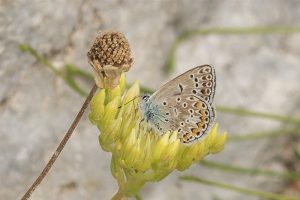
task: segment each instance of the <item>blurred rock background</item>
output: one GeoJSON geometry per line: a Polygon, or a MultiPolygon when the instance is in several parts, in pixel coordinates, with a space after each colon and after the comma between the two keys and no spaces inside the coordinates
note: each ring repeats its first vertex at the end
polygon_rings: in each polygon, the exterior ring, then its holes
{"type": "MultiPolygon", "coordinates": [[[[67,86],[63,81],[31,56],[20,51],[18,45],[22,43],[30,44],[59,67],[66,63],[72,63],[87,71],[92,71],[87,62],[86,54],[99,30],[116,29],[124,33],[130,42],[136,64],[127,75],[129,82],[139,79],[142,85],[155,89],[171,78],[197,65],[208,64],[215,66],[217,74],[217,92],[214,104],[248,109],[291,116],[300,116],[300,34],[207,35],[194,37],[184,42],[177,49],[175,71],[167,77],[163,71],[172,43],[179,34],[187,30],[214,27],[292,26],[300,26],[300,2],[296,0],[240,0],[203,0],[199,1],[185,0],[140,1],[126,0],[103,0],[99,1],[83,0],[49,0],[0,0],[0,199],[19,199],[42,169],[78,111],[84,99],[67,86]]],[[[97,129],[91,125],[85,116],[50,173],[33,195],[31,199],[110,199],[118,188],[110,173],[110,155],[99,148],[97,129]]],[[[291,183],[277,178],[268,178],[264,176],[250,176],[233,173],[227,173],[202,166],[195,165],[184,173],[175,172],[161,182],[146,185],[142,193],[143,199],[197,199],[252,200],[259,198],[209,186],[183,182],[178,179],[179,175],[190,174],[247,188],[294,195],[298,195],[299,181],[291,183]]],[[[300,151],[299,136],[288,136],[241,142],[228,142],[224,151],[217,155],[209,156],[212,160],[245,167],[256,167],[278,171],[294,170],[299,172],[299,158],[295,154],[300,151]]],[[[230,135],[245,134],[285,127],[285,124],[272,121],[230,115],[218,112],[218,120],[222,130],[227,130],[230,135]]]]}

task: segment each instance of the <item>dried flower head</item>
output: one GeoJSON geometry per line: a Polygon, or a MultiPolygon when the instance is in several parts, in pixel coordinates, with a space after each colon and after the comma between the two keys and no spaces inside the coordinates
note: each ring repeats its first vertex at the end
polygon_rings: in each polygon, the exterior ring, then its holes
{"type": "Polygon", "coordinates": [[[117,31],[108,31],[106,32],[101,32],[97,37],[94,42],[92,46],[87,54],[89,62],[93,68],[95,73],[95,80],[98,87],[103,88],[112,88],[116,87],[119,83],[120,76],[122,72],[125,72],[129,70],[134,60],[131,57],[131,52],[129,44],[127,40],[123,34],[117,31]]]}
{"type": "Polygon", "coordinates": [[[91,112],[89,116],[91,122],[98,127],[100,131],[99,140],[101,146],[104,150],[112,153],[111,169],[112,175],[118,180],[119,190],[113,199],[123,199],[124,196],[135,196],[144,185],[147,182],[159,181],[176,169],[182,171],[190,167],[193,163],[198,162],[207,155],[217,153],[223,149],[227,134],[218,134],[218,126],[216,123],[204,139],[189,145],[181,143],[177,131],[164,133],[163,136],[159,136],[150,130],[142,127],[147,124],[141,124],[141,118],[138,105],[139,87],[138,82],[135,82],[129,90],[125,91],[125,78],[123,73],[120,80],[120,85],[112,89],[101,90],[93,98],[91,102],[91,112]]]}

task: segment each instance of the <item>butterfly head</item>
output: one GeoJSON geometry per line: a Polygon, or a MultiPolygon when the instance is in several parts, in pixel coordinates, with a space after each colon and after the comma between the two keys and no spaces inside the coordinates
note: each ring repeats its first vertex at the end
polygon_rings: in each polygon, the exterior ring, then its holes
{"type": "Polygon", "coordinates": [[[147,118],[147,116],[149,115],[149,107],[151,103],[150,104],[150,100],[149,100],[151,95],[149,94],[147,94],[140,97],[140,109],[144,117],[145,115],[147,121],[148,116],[147,118]]]}
{"type": "Polygon", "coordinates": [[[141,110],[145,110],[147,106],[147,105],[149,102],[150,95],[148,94],[144,94],[146,95],[142,95],[140,98],[140,106],[141,110]]]}

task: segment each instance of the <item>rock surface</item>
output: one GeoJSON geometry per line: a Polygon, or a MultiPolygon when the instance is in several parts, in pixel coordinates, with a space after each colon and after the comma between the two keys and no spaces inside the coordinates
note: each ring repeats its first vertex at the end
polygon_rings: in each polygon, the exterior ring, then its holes
{"type": "MultiPolygon", "coordinates": [[[[67,0],[44,1],[40,0],[0,0],[0,177],[0,199],[19,199],[24,192],[44,166],[72,121],[84,100],[67,86],[63,81],[29,55],[21,52],[17,46],[21,43],[28,43],[45,55],[58,66],[64,63],[73,63],[85,70],[91,70],[87,62],[86,54],[98,31],[108,29],[118,29],[126,35],[131,45],[136,64],[128,74],[129,83],[139,78],[143,85],[157,89],[162,83],[194,66],[208,63],[216,67],[218,83],[215,101],[216,105],[224,105],[295,116],[299,116],[300,89],[299,85],[300,69],[300,34],[242,35],[214,35],[193,37],[180,45],[177,52],[176,70],[167,78],[162,71],[172,43],[178,34],[186,30],[209,27],[293,26],[300,26],[300,3],[295,0],[268,0],[264,1],[254,0],[228,0],[174,1],[170,0],[160,1],[105,0],[101,1],[67,0]]],[[[84,117],[62,154],[49,174],[31,198],[34,199],[110,199],[118,188],[110,173],[110,154],[102,151],[98,146],[98,130],[84,117]]],[[[196,165],[183,173],[176,172],[159,183],[146,185],[142,193],[143,199],[212,199],[249,200],[258,198],[207,186],[179,181],[178,176],[182,174],[192,174],[209,179],[216,180],[247,188],[261,189],[267,191],[279,192],[283,190],[283,182],[263,177],[253,177],[222,172],[196,165]]],[[[249,142],[229,142],[223,152],[209,158],[222,162],[249,167],[269,168],[275,170],[286,170],[284,163],[272,158],[278,156],[290,144],[281,142],[284,137],[274,140],[257,140],[249,142]]],[[[221,129],[226,130],[231,134],[244,134],[277,128],[284,125],[271,121],[242,117],[218,113],[218,119],[221,129]]]]}

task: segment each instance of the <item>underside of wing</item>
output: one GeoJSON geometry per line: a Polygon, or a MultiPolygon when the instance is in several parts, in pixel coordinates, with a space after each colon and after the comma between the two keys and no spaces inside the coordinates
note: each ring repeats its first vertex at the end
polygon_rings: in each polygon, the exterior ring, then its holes
{"type": "Polygon", "coordinates": [[[215,113],[213,107],[200,97],[193,95],[180,94],[182,95],[175,95],[167,97],[164,101],[160,102],[159,107],[160,105],[161,114],[165,116],[164,121],[160,123],[161,130],[159,131],[165,132],[170,130],[174,131],[177,130],[179,134],[179,137],[183,143],[190,143],[199,139],[205,135],[209,130],[214,121],[215,117],[215,113]]]}
{"type": "Polygon", "coordinates": [[[188,71],[173,79],[164,85],[156,92],[151,96],[155,101],[160,100],[168,96],[174,96],[182,94],[192,94],[199,97],[203,99],[211,105],[214,97],[216,85],[216,78],[215,71],[213,67],[209,65],[202,65],[204,66],[199,66],[192,69],[188,71]]]}

